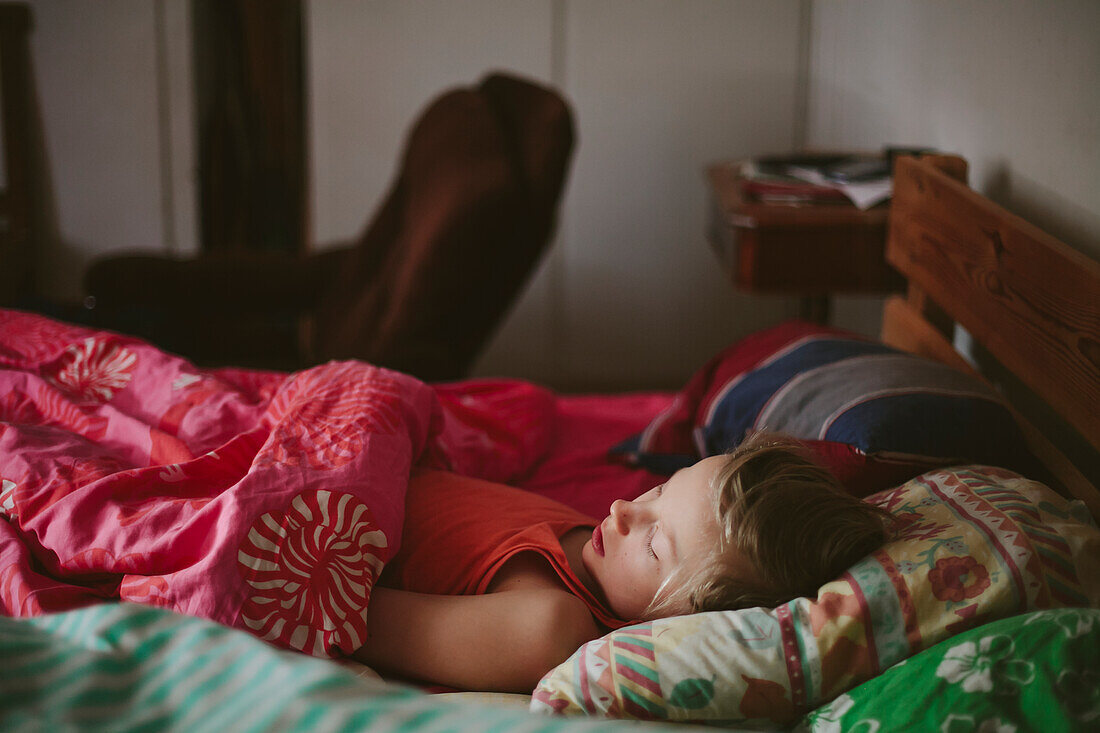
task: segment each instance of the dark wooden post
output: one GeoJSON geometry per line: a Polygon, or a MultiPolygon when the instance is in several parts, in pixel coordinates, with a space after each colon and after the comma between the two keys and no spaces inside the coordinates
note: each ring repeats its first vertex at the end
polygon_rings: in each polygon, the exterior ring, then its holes
{"type": "Polygon", "coordinates": [[[0,195],[0,305],[16,305],[37,294],[33,264],[38,244],[33,235],[32,221],[31,142],[31,111],[30,62],[28,39],[32,24],[30,11],[24,3],[0,3],[0,114],[3,120],[4,188],[0,195]]]}
{"type": "Polygon", "coordinates": [[[306,250],[307,210],[303,32],[301,0],[195,0],[193,9],[199,161],[199,192],[202,246],[205,252],[262,251],[301,253],[306,250]]]}

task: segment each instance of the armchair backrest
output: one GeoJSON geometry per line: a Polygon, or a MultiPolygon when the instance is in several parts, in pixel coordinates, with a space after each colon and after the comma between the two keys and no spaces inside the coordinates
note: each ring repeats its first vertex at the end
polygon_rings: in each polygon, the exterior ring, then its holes
{"type": "Polygon", "coordinates": [[[315,359],[358,358],[405,371],[430,381],[462,378],[531,274],[552,233],[574,143],[573,119],[569,107],[555,91],[509,75],[492,73],[478,87],[449,90],[430,104],[409,133],[395,184],[347,258],[339,278],[318,308],[313,331],[315,359]]]}

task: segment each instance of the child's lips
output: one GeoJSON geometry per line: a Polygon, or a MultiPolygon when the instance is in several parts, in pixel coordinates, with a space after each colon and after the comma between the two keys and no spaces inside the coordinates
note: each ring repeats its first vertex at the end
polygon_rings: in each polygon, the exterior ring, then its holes
{"type": "Polygon", "coordinates": [[[603,534],[602,529],[602,523],[601,525],[597,525],[593,531],[592,538],[592,545],[597,555],[601,557],[604,556],[603,534]]]}

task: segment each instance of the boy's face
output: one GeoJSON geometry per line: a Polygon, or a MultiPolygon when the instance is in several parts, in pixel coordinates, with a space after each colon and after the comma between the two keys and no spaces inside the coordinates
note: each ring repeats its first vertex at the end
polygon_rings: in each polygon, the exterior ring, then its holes
{"type": "Polygon", "coordinates": [[[663,484],[653,488],[633,501],[619,500],[613,503],[609,516],[595,528],[591,539],[582,547],[582,559],[587,570],[600,586],[611,609],[622,619],[638,619],[666,578],[682,564],[689,572],[700,566],[718,542],[719,532],[712,504],[713,479],[729,457],[714,455],[676,473],[663,484]]]}

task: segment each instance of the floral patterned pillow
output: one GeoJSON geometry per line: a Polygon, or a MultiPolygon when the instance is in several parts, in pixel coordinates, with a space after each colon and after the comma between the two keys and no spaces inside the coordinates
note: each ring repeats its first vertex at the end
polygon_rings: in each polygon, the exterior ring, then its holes
{"type": "Polygon", "coordinates": [[[661,619],[624,628],[585,645],[541,681],[532,698],[534,711],[733,724],[786,725],[905,659],[945,639],[990,621],[1037,609],[1100,606],[1100,532],[1079,502],[1068,502],[1044,486],[1002,469],[973,466],[934,471],[867,499],[892,511],[899,521],[895,539],[821,588],[815,598],[797,598],[774,609],[758,608],[661,619]]]}
{"type": "Polygon", "coordinates": [[[950,733],[968,733],[975,731],[1100,729],[1100,611],[1089,609],[1062,609],[1036,612],[997,621],[948,639],[896,666],[807,715],[797,729],[827,733],[843,731],[892,731],[935,730],[950,733]],[[889,702],[903,699],[904,705],[889,702]]]}

